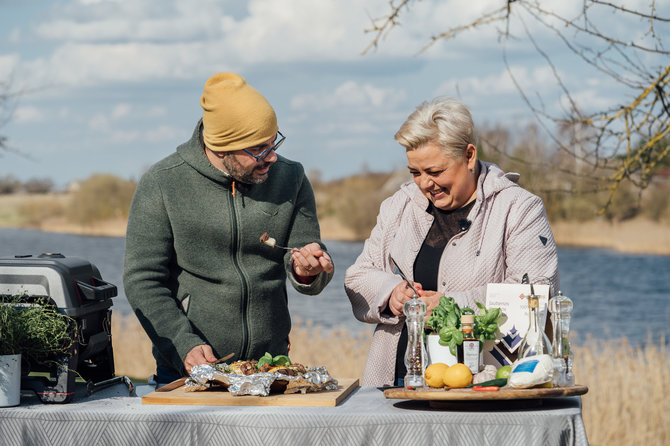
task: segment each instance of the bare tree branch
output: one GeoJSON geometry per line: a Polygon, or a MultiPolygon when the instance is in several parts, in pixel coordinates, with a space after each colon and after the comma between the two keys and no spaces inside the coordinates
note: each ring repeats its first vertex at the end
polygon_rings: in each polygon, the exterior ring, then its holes
{"type": "MultiPolygon", "coordinates": [[[[640,189],[647,187],[653,171],[670,158],[670,67],[667,61],[670,54],[664,47],[664,38],[669,35],[668,26],[670,18],[659,16],[655,0],[646,8],[633,8],[603,0],[583,0],[582,7],[571,17],[553,10],[540,0],[505,0],[502,5],[483,11],[475,18],[462,23],[448,24],[443,32],[427,38],[428,42],[420,51],[426,51],[438,41],[450,41],[466,31],[480,31],[490,26],[505,25],[499,38],[505,66],[522,99],[537,118],[538,123],[550,137],[556,149],[563,152],[573,159],[578,170],[572,177],[579,178],[583,185],[596,184],[587,188],[598,191],[609,190],[609,195],[604,209],[611,203],[620,187],[626,182],[640,189]],[[542,48],[531,32],[528,20],[554,34],[572,54],[604,76],[627,90],[617,105],[586,113],[578,105],[549,53],[542,48]],[[562,115],[546,110],[541,94],[531,97],[515,77],[507,58],[505,42],[520,23],[526,37],[551,71],[565,104],[562,115]],[[610,25],[614,18],[633,26],[622,38],[615,34],[618,28],[610,25]]],[[[398,25],[401,15],[411,8],[411,1],[391,2],[391,13],[373,22],[381,25],[373,27],[377,34],[368,48],[377,47],[381,37],[398,25]]]]}

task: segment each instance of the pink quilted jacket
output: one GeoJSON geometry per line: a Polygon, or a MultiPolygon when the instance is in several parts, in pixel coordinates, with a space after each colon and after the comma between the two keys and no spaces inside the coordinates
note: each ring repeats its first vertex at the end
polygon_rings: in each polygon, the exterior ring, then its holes
{"type": "MultiPolygon", "coordinates": [[[[555,242],[546,215],[542,200],[516,184],[520,175],[513,173],[505,173],[495,164],[480,162],[481,173],[478,179],[476,203],[467,218],[472,222],[468,229],[454,236],[447,245],[440,260],[438,276],[438,291],[455,298],[459,305],[475,308],[474,300],[484,303],[487,283],[519,283],[524,273],[528,273],[532,282],[551,281],[551,293],[559,290],[558,260],[555,242]]],[[[361,384],[374,386],[393,385],[397,344],[404,320],[385,311],[391,291],[402,279],[393,273],[390,258],[394,259],[402,271],[412,279],[414,261],[434,219],[426,212],[428,201],[413,182],[408,182],[382,203],[376,224],[364,246],[363,252],[346,272],[345,287],[356,319],[376,325],[361,384]]]]}

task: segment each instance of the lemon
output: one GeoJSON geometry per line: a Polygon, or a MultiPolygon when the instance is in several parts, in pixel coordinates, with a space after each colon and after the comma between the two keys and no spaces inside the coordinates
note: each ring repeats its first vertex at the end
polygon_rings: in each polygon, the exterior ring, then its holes
{"type": "Polygon", "coordinates": [[[467,386],[472,383],[473,377],[472,373],[469,368],[469,367],[462,363],[458,363],[449,367],[444,371],[443,378],[444,385],[453,388],[462,388],[467,386]]]}
{"type": "Polygon", "coordinates": [[[424,374],[425,380],[428,386],[437,388],[444,386],[443,377],[445,370],[450,367],[446,364],[437,362],[432,364],[427,367],[424,374]]]}
{"type": "Polygon", "coordinates": [[[511,367],[510,365],[506,365],[501,367],[497,370],[495,377],[496,379],[505,378],[509,378],[509,377],[511,373],[511,367]]]}

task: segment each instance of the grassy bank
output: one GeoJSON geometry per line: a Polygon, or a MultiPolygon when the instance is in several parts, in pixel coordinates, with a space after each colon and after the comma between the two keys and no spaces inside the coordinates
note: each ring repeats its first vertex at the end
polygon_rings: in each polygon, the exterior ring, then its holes
{"type": "Polygon", "coordinates": [[[564,246],[600,247],[622,252],[644,254],[670,255],[670,225],[641,218],[617,222],[599,221],[572,222],[560,221],[551,224],[557,243],[564,246]]]}
{"type": "MultiPolygon", "coordinates": [[[[666,397],[670,386],[670,356],[664,340],[638,348],[631,347],[626,339],[605,343],[589,341],[584,346],[574,346],[576,383],[589,386],[589,391],[583,398],[583,417],[590,443],[596,445],[627,445],[631,444],[664,445],[670,443],[670,399],[666,397]]],[[[310,366],[325,366],[335,378],[361,377],[370,340],[367,335],[355,336],[344,330],[325,332],[315,327],[298,323],[291,332],[291,360],[310,366]]],[[[117,374],[145,379],[154,372],[155,365],[151,353],[150,342],[133,315],[125,318],[113,318],[112,331],[117,374]]]]}

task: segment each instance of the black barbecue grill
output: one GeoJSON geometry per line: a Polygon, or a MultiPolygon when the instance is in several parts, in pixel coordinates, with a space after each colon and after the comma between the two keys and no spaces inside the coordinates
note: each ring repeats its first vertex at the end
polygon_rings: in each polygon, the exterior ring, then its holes
{"type": "Polygon", "coordinates": [[[47,297],[63,313],[75,319],[77,327],[72,331],[73,343],[68,354],[55,356],[38,364],[23,364],[21,389],[35,391],[43,402],[64,403],[71,401],[75,393],[75,381],[78,376],[86,381],[89,392],[100,386],[119,381],[126,382],[132,393],[132,383],[125,377],[115,378],[111,334],[111,314],[112,298],[117,295],[117,287],[103,280],[97,267],[84,259],[64,256],[58,253],[45,253],[38,256],[26,255],[11,257],[0,257],[0,294],[21,295],[29,302],[37,298],[47,297]]]}

